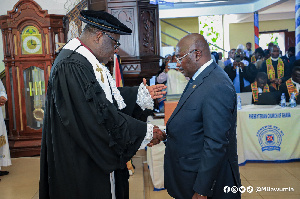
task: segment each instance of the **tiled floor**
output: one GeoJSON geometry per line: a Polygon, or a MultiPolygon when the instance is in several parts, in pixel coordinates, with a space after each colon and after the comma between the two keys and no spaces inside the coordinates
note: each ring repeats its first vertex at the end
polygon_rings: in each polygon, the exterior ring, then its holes
{"type": "MultiPolygon", "coordinates": [[[[291,163],[248,163],[244,166],[240,166],[241,180],[244,187],[253,186],[254,190],[251,194],[246,192],[242,195],[242,199],[300,199],[300,162],[295,162],[291,163]],[[257,192],[255,190],[256,187],[286,188],[290,187],[295,190],[292,192],[270,192],[265,191],[257,192]]],[[[0,177],[1,178],[0,185],[0,199],[38,199],[39,164],[39,157],[34,157],[32,158],[22,158],[12,159],[13,165],[7,168],[3,167],[1,169],[10,171],[9,175],[0,177]]],[[[153,191],[153,186],[147,165],[145,163],[145,153],[140,151],[133,160],[136,168],[135,174],[130,179],[130,199],[171,199],[166,190],[160,191],[153,191]]]]}

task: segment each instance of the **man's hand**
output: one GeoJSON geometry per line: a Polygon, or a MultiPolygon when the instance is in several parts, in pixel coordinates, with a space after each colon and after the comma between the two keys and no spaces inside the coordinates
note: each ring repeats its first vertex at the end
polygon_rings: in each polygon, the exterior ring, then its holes
{"type": "Polygon", "coordinates": [[[151,147],[155,145],[160,143],[160,142],[165,140],[166,138],[166,134],[156,126],[154,126],[153,131],[153,137],[149,144],[147,146],[151,147]]]}
{"type": "Polygon", "coordinates": [[[162,98],[165,93],[166,95],[166,91],[160,91],[166,88],[168,87],[163,84],[159,84],[151,86],[146,86],[146,80],[147,79],[143,78],[143,82],[146,87],[148,90],[150,94],[152,99],[162,98]]]}
{"type": "Polygon", "coordinates": [[[239,68],[240,66],[243,71],[245,66],[243,62],[239,62],[239,64],[238,62],[239,68]]]}
{"type": "Polygon", "coordinates": [[[233,62],[233,71],[234,69],[235,71],[238,66],[238,62],[233,62]]]}
{"type": "Polygon", "coordinates": [[[0,106],[2,106],[6,103],[7,99],[5,97],[1,96],[0,99],[0,106]]]}
{"type": "Polygon", "coordinates": [[[195,192],[195,193],[192,198],[193,199],[207,199],[207,196],[202,196],[199,194],[195,192]]]}
{"type": "Polygon", "coordinates": [[[275,83],[279,85],[280,84],[282,83],[282,79],[275,79],[275,83]]]}

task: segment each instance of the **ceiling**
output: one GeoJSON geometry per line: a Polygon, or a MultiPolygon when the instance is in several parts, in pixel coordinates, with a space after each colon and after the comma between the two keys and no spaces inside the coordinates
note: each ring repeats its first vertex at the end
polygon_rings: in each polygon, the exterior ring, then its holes
{"type": "Polygon", "coordinates": [[[166,0],[164,1],[160,1],[159,8],[159,12],[160,18],[168,18],[189,17],[193,17],[209,15],[237,14],[252,13],[259,10],[259,14],[263,14],[268,15],[276,13],[284,13],[285,17],[287,15],[290,17],[295,15],[295,0],[166,0]]]}
{"type": "Polygon", "coordinates": [[[160,5],[160,9],[166,9],[175,8],[173,9],[182,8],[203,7],[216,6],[214,5],[220,6],[229,5],[233,5],[240,4],[238,5],[253,3],[258,1],[260,0],[165,0],[165,3],[164,1],[160,1],[162,2],[160,5]]]}

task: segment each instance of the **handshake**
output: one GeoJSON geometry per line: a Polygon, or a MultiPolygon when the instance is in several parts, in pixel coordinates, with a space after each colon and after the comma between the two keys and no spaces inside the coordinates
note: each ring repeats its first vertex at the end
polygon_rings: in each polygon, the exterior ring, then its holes
{"type": "Polygon", "coordinates": [[[153,137],[149,144],[147,144],[147,146],[151,147],[157,144],[158,144],[162,141],[166,140],[166,133],[160,129],[159,130],[158,126],[154,126],[153,131],[153,137]]]}

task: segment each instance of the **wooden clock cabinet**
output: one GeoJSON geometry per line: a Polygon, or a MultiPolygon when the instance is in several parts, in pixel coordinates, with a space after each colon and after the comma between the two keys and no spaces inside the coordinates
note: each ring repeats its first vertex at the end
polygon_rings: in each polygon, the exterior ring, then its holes
{"type": "Polygon", "coordinates": [[[12,157],[40,155],[41,140],[43,123],[45,96],[48,81],[52,64],[55,58],[56,43],[65,43],[63,24],[63,19],[64,15],[56,15],[48,14],[48,10],[43,10],[34,0],[21,0],[15,4],[12,10],[7,12],[7,15],[0,16],[0,26],[2,34],[3,43],[6,83],[8,98],[9,132],[8,135],[11,154],[12,157]]]}

